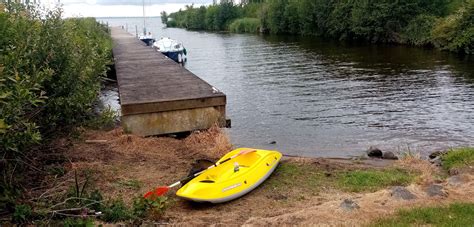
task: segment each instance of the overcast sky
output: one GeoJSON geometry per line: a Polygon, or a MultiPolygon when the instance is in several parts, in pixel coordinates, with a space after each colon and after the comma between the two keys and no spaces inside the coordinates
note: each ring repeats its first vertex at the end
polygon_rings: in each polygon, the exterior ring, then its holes
{"type": "MultiPolygon", "coordinates": [[[[109,17],[132,16],[142,16],[142,10],[143,0],[66,0],[60,0],[60,2],[63,6],[65,17],[109,17]]],[[[145,6],[145,12],[146,16],[159,16],[161,11],[171,12],[175,12],[186,5],[190,5],[194,3],[195,6],[207,5],[212,3],[212,0],[144,0],[145,6]]],[[[55,0],[48,0],[53,1],[55,0]]]]}

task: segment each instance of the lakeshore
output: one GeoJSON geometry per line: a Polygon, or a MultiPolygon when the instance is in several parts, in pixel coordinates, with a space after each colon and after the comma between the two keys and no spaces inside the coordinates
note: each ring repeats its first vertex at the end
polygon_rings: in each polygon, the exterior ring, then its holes
{"type": "MultiPolygon", "coordinates": [[[[398,161],[377,159],[345,159],[286,157],[270,178],[255,190],[239,199],[223,204],[205,204],[193,203],[177,198],[172,190],[166,195],[163,208],[158,212],[141,219],[116,219],[120,223],[208,225],[214,224],[233,225],[305,225],[309,224],[362,226],[376,222],[382,217],[396,217],[397,210],[418,207],[446,206],[453,203],[473,203],[474,181],[472,166],[460,169],[451,176],[445,170],[415,156],[408,156],[398,161]],[[355,172],[363,174],[362,183],[350,182],[359,176],[349,174],[355,172]],[[433,194],[428,190],[435,185],[442,187],[433,194]],[[403,189],[401,195],[394,192],[396,185],[403,189]],[[373,173],[376,178],[376,183],[369,181],[373,173]]],[[[122,128],[116,128],[109,131],[83,130],[74,138],[64,138],[56,140],[53,145],[57,155],[63,155],[63,162],[45,166],[45,169],[61,169],[63,174],[51,174],[44,176],[40,189],[28,190],[28,194],[38,202],[45,200],[60,202],[71,188],[78,182],[80,186],[88,182],[84,189],[84,194],[100,190],[103,203],[114,201],[123,201],[124,209],[131,209],[137,198],[146,192],[160,185],[165,185],[185,176],[196,159],[216,160],[233,147],[226,134],[221,129],[214,127],[209,130],[194,133],[183,139],[167,137],[154,137],[144,138],[123,133],[122,128]]]]}

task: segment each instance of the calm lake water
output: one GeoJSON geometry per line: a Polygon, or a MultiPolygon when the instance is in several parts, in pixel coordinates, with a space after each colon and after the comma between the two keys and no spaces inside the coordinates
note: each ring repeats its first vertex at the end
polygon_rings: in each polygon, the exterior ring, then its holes
{"type": "MultiPolygon", "coordinates": [[[[326,157],[344,157],[361,155],[371,145],[382,149],[400,152],[409,151],[427,154],[431,151],[453,147],[474,145],[474,58],[461,57],[445,52],[400,46],[352,44],[310,38],[279,36],[266,36],[247,34],[226,34],[202,32],[171,28],[163,28],[159,18],[147,18],[147,28],[156,37],[166,36],[182,41],[188,51],[188,61],[185,67],[225,93],[228,101],[227,114],[232,120],[232,128],[228,130],[233,143],[237,146],[277,149],[286,154],[326,157]]],[[[112,26],[123,26],[135,35],[135,24],[139,31],[143,31],[143,18],[99,18],[98,21],[106,21],[112,26]]]]}

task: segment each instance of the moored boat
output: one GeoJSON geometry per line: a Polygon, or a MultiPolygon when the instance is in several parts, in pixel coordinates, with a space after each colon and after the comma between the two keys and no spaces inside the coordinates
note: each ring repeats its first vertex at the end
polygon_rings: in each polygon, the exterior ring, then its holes
{"type": "MultiPolygon", "coordinates": [[[[278,151],[262,150],[257,150],[238,156],[231,161],[222,164],[207,170],[187,183],[177,191],[176,195],[182,198],[198,202],[203,202],[220,203],[232,200],[242,196],[254,189],[266,180],[276,168],[282,156],[278,151]]],[[[224,161],[244,150],[249,148],[241,148],[230,152],[221,158],[217,163],[224,161]]]]}
{"type": "Polygon", "coordinates": [[[187,52],[183,44],[175,40],[165,37],[164,37],[154,43],[153,46],[155,48],[163,54],[178,63],[183,63],[187,61],[187,52]]]}
{"type": "Polygon", "coordinates": [[[154,45],[152,44],[156,41],[155,40],[149,31],[148,35],[143,35],[139,36],[139,39],[144,42],[147,46],[149,46],[154,45]]]}

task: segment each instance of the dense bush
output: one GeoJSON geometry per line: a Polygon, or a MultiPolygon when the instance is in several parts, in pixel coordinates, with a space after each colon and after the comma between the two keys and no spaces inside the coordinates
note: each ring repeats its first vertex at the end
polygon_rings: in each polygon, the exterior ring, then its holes
{"type": "Polygon", "coordinates": [[[217,30],[227,30],[233,32],[254,32],[258,23],[261,31],[279,34],[311,35],[339,39],[352,39],[380,43],[403,43],[422,46],[429,45],[452,51],[470,54],[472,50],[472,31],[473,27],[472,16],[473,0],[403,0],[399,1],[385,0],[366,1],[362,0],[262,0],[260,1],[243,1],[241,5],[236,5],[229,1],[224,1],[220,4],[197,9],[190,6],[186,10],[168,15],[172,19],[166,24],[171,27],[180,27],[196,29],[217,30]],[[247,18],[259,18],[260,24],[253,20],[247,18]]]}
{"type": "Polygon", "coordinates": [[[433,16],[427,15],[422,14],[411,20],[408,24],[403,30],[401,34],[401,42],[419,46],[430,45],[432,43],[431,32],[437,20],[437,18],[433,16]]]}
{"type": "Polygon", "coordinates": [[[217,31],[228,30],[229,26],[235,19],[245,17],[256,17],[259,9],[257,4],[249,4],[248,6],[244,7],[235,4],[231,1],[224,1],[220,4],[206,7],[202,6],[198,8],[194,8],[194,5],[186,6],[186,10],[172,13],[165,19],[161,21],[167,21],[166,25],[169,27],[181,27],[191,29],[201,29],[217,31]]]}
{"type": "Polygon", "coordinates": [[[41,160],[39,149],[33,149],[47,138],[52,138],[69,127],[89,121],[94,118],[92,106],[96,100],[100,89],[101,77],[104,76],[112,59],[111,52],[112,43],[106,27],[97,23],[94,18],[76,19],[61,19],[61,9],[48,11],[36,9],[32,6],[0,1],[0,161],[0,171],[3,177],[0,182],[0,210],[6,210],[14,213],[14,221],[21,222],[27,219],[30,212],[27,206],[19,205],[17,196],[21,194],[19,185],[28,174],[22,174],[27,167],[37,169],[34,165],[32,160],[41,160]]]}
{"type": "Polygon", "coordinates": [[[437,47],[441,49],[457,52],[468,54],[474,54],[474,0],[471,0],[453,14],[441,19],[432,31],[433,44],[437,47]]]}
{"type": "Polygon", "coordinates": [[[0,138],[2,157],[4,152],[11,158],[24,151],[31,145],[39,142],[41,138],[54,132],[59,128],[84,121],[91,110],[100,88],[100,77],[106,73],[107,67],[111,60],[111,41],[105,27],[97,23],[94,18],[80,19],[61,19],[61,13],[60,9],[42,13],[31,8],[26,10],[22,5],[11,4],[4,6],[7,10],[0,10],[0,85],[0,138]]]}

